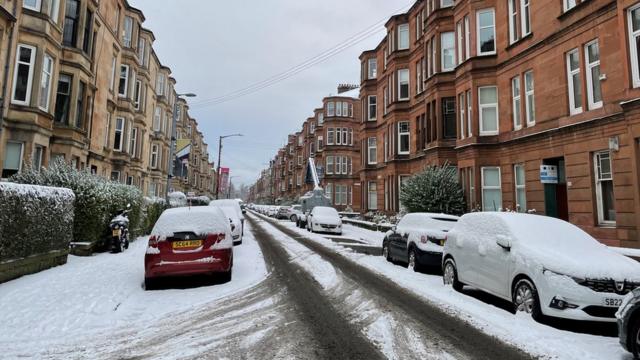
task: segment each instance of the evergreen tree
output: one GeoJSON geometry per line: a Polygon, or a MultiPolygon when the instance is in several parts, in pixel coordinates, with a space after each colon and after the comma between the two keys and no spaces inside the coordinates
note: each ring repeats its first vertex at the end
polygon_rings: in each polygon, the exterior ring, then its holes
{"type": "Polygon", "coordinates": [[[410,178],[402,187],[400,195],[400,200],[408,212],[422,212],[441,213],[459,215],[465,213],[466,207],[463,190],[458,180],[457,169],[447,164],[440,166],[429,166],[422,172],[410,178]]]}

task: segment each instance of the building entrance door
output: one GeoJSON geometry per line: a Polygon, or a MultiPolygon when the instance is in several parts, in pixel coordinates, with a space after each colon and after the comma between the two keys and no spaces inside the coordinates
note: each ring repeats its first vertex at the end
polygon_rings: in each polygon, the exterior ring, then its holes
{"type": "Polygon", "coordinates": [[[543,165],[550,165],[557,166],[558,174],[558,184],[544,184],[545,210],[545,214],[548,216],[555,217],[567,221],[569,221],[567,188],[566,180],[565,163],[564,158],[556,158],[552,159],[547,159],[543,160],[543,165]]]}

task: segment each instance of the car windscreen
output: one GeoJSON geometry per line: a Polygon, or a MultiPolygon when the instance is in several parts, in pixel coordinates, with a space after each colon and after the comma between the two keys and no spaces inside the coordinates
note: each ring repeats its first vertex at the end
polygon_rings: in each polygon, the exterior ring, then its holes
{"type": "Polygon", "coordinates": [[[320,207],[316,207],[315,209],[314,207],[314,213],[315,215],[326,216],[333,216],[337,217],[339,216],[337,210],[333,209],[335,208],[320,207]]]}

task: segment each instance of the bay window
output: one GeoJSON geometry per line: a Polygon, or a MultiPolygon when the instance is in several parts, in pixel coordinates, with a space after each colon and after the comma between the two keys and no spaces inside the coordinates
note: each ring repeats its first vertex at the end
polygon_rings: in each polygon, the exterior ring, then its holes
{"type": "Polygon", "coordinates": [[[53,61],[52,57],[45,53],[42,65],[42,70],[40,82],[39,95],[38,102],[38,106],[42,111],[48,112],[49,108],[52,76],[53,72],[53,61]]]}
{"type": "Polygon", "coordinates": [[[465,115],[466,111],[465,100],[465,93],[463,92],[458,95],[459,114],[460,132],[460,139],[464,139],[466,134],[465,125],[466,121],[466,117],[465,115]]]}
{"type": "Polygon", "coordinates": [[[496,53],[495,32],[495,12],[493,8],[487,9],[477,11],[477,35],[478,43],[477,47],[478,55],[492,55],[496,53]]]}
{"type": "Polygon", "coordinates": [[[369,96],[368,97],[368,118],[367,116],[368,121],[376,121],[377,113],[377,96],[375,95],[371,95],[369,96]]]}
{"type": "Polygon", "coordinates": [[[409,24],[402,24],[398,26],[398,50],[405,50],[409,49],[409,41],[410,43],[409,36],[409,24]]]}
{"type": "Polygon", "coordinates": [[[441,34],[441,70],[446,72],[447,71],[451,71],[455,69],[455,55],[454,32],[445,32],[441,34]]]}
{"type": "Polygon", "coordinates": [[[56,99],[54,119],[57,123],[68,124],[69,122],[69,117],[71,102],[71,98],[72,76],[64,74],[59,75],[56,99]]]}
{"type": "Polygon", "coordinates": [[[408,121],[402,121],[398,123],[398,155],[408,155],[410,151],[410,125],[408,121]]]}
{"type": "Polygon", "coordinates": [[[335,116],[335,106],[334,102],[328,102],[327,105],[327,115],[328,117],[332,117],[335,116]]]}
{"type": "Polygon", "coordinates": [[[367,63],[368,67],[368,79],[376,79],[377,77],[377,59],[375,58],[370,58],[367,63]]]}
{"type": "Polygon", "coordinates": [[[466,112],[467,118],[467,125],[468,135],[469,137],[473,136],[472,127],[472,107],[471,90],[467,90],[466,93],[467,113],[466,112]]]}
{"type": "Polygon", "coordinates": [[[115,129],[114,144],[113,149],[116,151],[122,151],[123,149],[124,131],[125,122],[124,118],[120,117],[117,117],[116,120],[115,125],[115,129]]]}
{"type": "Polygon", "coordinates": [[[368,153],[367,160],[367,164],[372,165],[378,164],[377,163],[377,138],[375,137],[370,137],[368,138],[367,147],[367,155],[368,153]]]}
{"type": "Polygon", "coordinates": [[[38,13],[41,9],[41,0],[24,0],[23,3],[23,8],[29,9],[34,11],[38,11],[38,13]]]}
{"type": "Polygon", "coordinates": [[[77,47],[77,34],[80,11],[80,4],[78,0],[66,0],[65,16],[63,34],[63,45],[73,47],[77,47]]]}
{"type": "Polygon", "coordinates": [[[152,169],[157,169],[158,167],[159,148],[157,144],[152,144],[151,148],[151,152],[150,165],[152,169]]]}
{"type": "Polygon", "coordinates": [[[334,157],[332,156],[327,156],[326,159],[326,165],[325,163],[326,169],[326,173],[329,174],[333,174],[334,172],[334,157]]]}
{"type": "Polygon", "coordinates": [[[29,105],[31,94],[35,60],[36,56],[36,49],[35,47],[23,44],[18,44],[14,74],[14,80],[12,94],[12,103],[25,106],[29,105]]]}
{"type": "Polygon", "coordinates": [[[500,168],[498,167],[482,167],[481,171],[482,173],[482,207],[483,211],[499,211],[502,207],[501,175],[500,168]]]}
{"type": "Polygon", "coordinates": [[[132,47],[133,25],[133,18],[129,17],[130,16],[125,16],[124,22],[123,39],[123,43],[124,47],[130,48],[132,47]]]}
{"type": "Polygon", "coordinates": [[[328,128],[327,131],[327,145],[334,145],[335,141],[335,139],[334,128],[328,128]]]}
{"type": "Polygon", "coordinates": [[[497,87],[495,86],[478,87],[479,114],[480,130],[480,135],[497,135],[499,132],[498,123],[498,100],[497,87]]]}
{"type": "Polygon", "coordinates": [[[120,78],[119,82],[118,95],[121,97],[127,97],[128,93],[129,81],[129,70],[130,70],[128,65],[121,65],[120,70],[120,78]]]}
{"type": "Polygon", "coordinates": [[[376,210],[378,209],[377,200],[377,185],[375,181],[369,181],[367,186],[368,200],[368,209],[371,210],[376,210]]]}
{"type": "Polygon", "coordinates": [[[399,100],[403,101],[408,100],[410,95],[409,92],[409,70],[407,69],[400,69],[402,70],[398,70],[398,92],[399,100]]]}

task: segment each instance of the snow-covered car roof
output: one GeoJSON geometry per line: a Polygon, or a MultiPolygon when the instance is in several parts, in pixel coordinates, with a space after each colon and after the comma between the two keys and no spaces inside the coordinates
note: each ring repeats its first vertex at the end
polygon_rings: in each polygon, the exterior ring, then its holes
{"type": "Polygon", "coordinates": [[[313,209],[313,213],[324,216],[331,215],[339,216],[339,215],[336,209],[331,207],[327,207],[317,206],[313,209]]]}
{"type": "Polygon", "coordinates": [[[239,219],[244,219],[244,216],[242,214],[242,209],[241,209],[239,204],[236,200],[230,199],[222,199],[220,200],[215,200],[211,201],[209,205],[215,207],[229,207],[233,208],[236,212],[239,219]]]}
{"type": "Polygon", "coordinates": [[[231,235],[231,231],[228,217],[224,214],[222,210],[216,207],[211,207],[204,206],[200,207],[190,207],[177,208],[165,210],[157,221],[151,233],[152,236],[156,236],[161,239],[173,236],[174,233],[185,232],[192,232],[198,234],[218,234],[223,233],[229,236],[231,235]]]}

